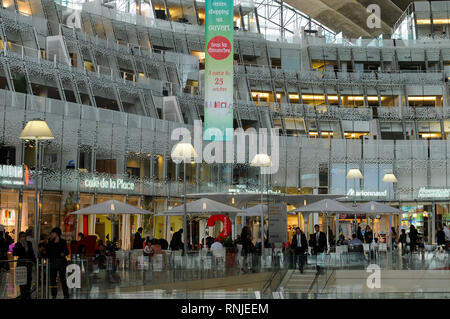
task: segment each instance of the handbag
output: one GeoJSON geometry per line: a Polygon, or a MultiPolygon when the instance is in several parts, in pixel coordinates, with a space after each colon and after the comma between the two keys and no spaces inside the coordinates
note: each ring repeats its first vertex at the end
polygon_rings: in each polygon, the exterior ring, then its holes
{"type": "Polygon", "coordinates": [[[406,238],[406,243],[409,244],[411,243],[411,240],[408,234],[406,238]]]}

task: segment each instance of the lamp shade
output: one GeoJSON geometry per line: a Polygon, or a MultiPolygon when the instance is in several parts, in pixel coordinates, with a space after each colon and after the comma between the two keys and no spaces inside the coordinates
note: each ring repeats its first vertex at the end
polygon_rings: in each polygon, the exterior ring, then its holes
{"type": "Polygon", "coordinates": [[[382,181],[387,183],[391,182],[393,183],[397,182],[397,179],[394,174],[388,173],[390,174],[385,174],[382,180],[382,181]]]}
{"type": "Polygon", "coordinates": [[[266,154],[256,154],[252,160],[250,166],[257,167],[270,167],[272,164],[270,157],[266,154]]]}
{"type": "Polygon", "coordinates": [[[348,179],[362,179],[363,177],[363,176],[359,169],[350,169],[347,174],[346,177],[348,179]]]}
{"type": "Polygon", "coordinates": [[[20,139],[27,140],[47,140],[54,139],[54,136],[51,131],[47,124],[44,120],[32,120],[27,123],[25,127],[19,136],[20,139]]]}
{"type": "Polygon", "coordinates": [[[179,162],[184,161],[186,162],[198,156],[197,155],[191,143],[179,143],[172,149],[171,157],[175,162],[179,162]]]}

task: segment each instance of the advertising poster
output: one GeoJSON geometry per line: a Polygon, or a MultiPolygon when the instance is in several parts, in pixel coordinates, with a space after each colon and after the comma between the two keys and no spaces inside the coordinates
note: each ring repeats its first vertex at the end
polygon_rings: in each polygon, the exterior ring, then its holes
{"type": "Polygon", "coordinates": [[[206,0],[205,27],[205,93],[204,116],[204,140],[225,141],[232,141],[233,134],[226,135],[226,128],[233,128],[233,62],[234,58],[233,47],[233,17],[234,13],[233,8],[233,0],[206,0]],[[217,129],[221,131],[222,139],[217,136],[210,136],[206,130],[217,129]]]}
{"type": "Polygon", "coordinates": [[[287,225],[287,215],[286,206],[283,204],[275,204],[273,205],[269,205],[269,228],[268,226],[269,234],[269,243],[282,243],[286,241],[287,225]]]}

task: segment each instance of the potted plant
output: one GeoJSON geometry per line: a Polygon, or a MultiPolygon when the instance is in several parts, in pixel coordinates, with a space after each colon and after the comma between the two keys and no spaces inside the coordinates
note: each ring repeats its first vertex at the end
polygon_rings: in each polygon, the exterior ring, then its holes
{"type": "Polygon", "coordinates": [[[230,235],[226,238],[225,239],[221,239],[221,242],[224,247],[226,251],[226,266],[229,267],[234,267],[235,264],[236,254],[235,244],[230,235]]]}

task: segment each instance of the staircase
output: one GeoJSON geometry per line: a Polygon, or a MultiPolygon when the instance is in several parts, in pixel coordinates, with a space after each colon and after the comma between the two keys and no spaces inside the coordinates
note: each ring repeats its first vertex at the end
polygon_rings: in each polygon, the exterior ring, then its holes
{"type": "Polygon", "coordinates": [[[316,275],[316,270],[310,269],[305,269],[302,275],[298,269],[294,270],[290,269],[283,280],[280,286],[283,287],[283,292],[294,293],[308,293],[310,289],[314,282],[316,275]]]}

